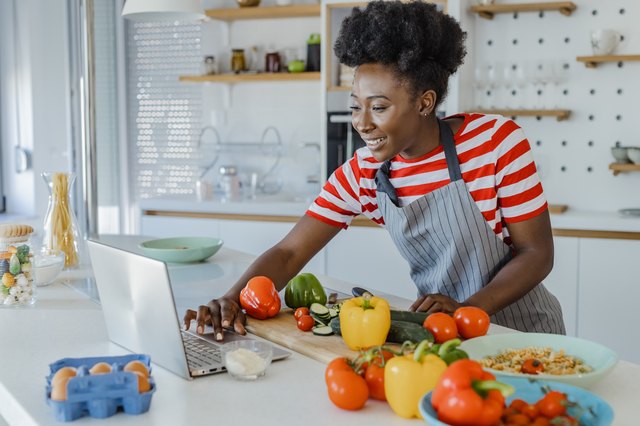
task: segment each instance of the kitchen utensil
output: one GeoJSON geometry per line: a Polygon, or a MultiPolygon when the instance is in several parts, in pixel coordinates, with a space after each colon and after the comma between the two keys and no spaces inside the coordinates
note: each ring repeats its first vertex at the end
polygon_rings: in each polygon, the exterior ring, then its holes
{"type": "Polygon", "coordinates": [[[625,216],[629,216],[640,217],[640,208],[628,208],[624,209],[621,209],[620,208],[619,213],[625,216]]]}
{"type": "Polygon", "coordinates": [[[155,259],[167,262],[185,263],[202,261],[214,255],[223,246],[223,241],[217,238],[201,237],[179,237],[173,238],[156,239],[145,241],[139,244],[139,247],[145,255],[155,259]]]}
{"type": "MultiPolygon", "coordinates": [[[[581,426],[607,426],[612,423],[614,414],[610,405],[600,397],[586,390],[567,384],[537,380],[531,381],[525,378],[501,377],[499,381],[515,387],[515,393],[506,399],[507,406],[515,399],[522,399],[531,404],[541,399],[544,394],[544,388],[565,393],[571,402],[576,402],[579,406],[568,407],[568,412],[578,420],[581,426]]],[[[438,420],[437,413],[433,408],[431,402],[432,392],[428,392],[420,401],[419,406],[420,412],[427,423],[432,426],[446,426],[447,424],[438,420]]]]}
{"type": "Polygon", "coordinates": [[[627,150],[627,154],[629,158],[632,162],[636,164],[640,164],[640,147],[628,147],[627,150]]]}
{"type": "Polygon", "coordinates": [[[591,35],[591,44],[594,55],[607,55],[613,52],[621,40],[622,37],[621,34],[614,30],[608,29],[600,29],[592,32],[591,35]]]}
{"type": "Polygon", "coordinates": [[[371,296],[373,296],[373,292],[372,294],[370,291],[360,287],[353,287],[351,291],[353,296],[356,297],[360,297],[367,293],[371,296]]]}
{"type": "Polygon", "coordinates": [[[486,369],[497,376],[510,377],[522,377],[560,382],[587,388],[593,385],[609,374],[618,361],[618,356],[614,351],[603,345],[584,339],[568,336],[543,333],[508,333],[482,336],[464,341],[459,348],[466,351],[471,359],[480,360],[488,356],[494,356],[502,351],[510,349],[518,349],[535,347],[542,348],[548,347],[555,351],[563,351],[567,355],[579,358],[593,370],[589,373],[561,375],[541,374],[536,375],[501,371],[488,368],[486,369]]]}
{"type": "Polygon", "coordinates": [[[273,358],[273,347],[271,343],[257,340],[240,340],[227,343],[221,346],[221,350],[222,360],[228,373],[233,377],[239,380],[255,380],[264,375],[273,358]],[[249,351],[256,355],[245,352],[249,351]]]}
{"type": "Polygon", "coordinates": [[[236,0],[236,3],[241,7],[255,7],[259,5],[261,0],[236,0]]]}
{"type": "Polygon", "coordinates": [[[615,144],[617,145],[611,148],[611,152],[617,163],[627,163],[630,161],[628,155],[628,151],[627,147],[623,147],[618,144],[615,144]]]}

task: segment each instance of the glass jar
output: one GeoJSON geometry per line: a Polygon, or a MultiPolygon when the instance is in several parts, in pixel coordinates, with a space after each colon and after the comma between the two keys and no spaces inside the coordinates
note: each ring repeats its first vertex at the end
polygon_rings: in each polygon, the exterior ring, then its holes
{"type": "Polygon", "coordinates": [[[0,307],[16,307],[30,305],[35,302],[35,290],[32,265],[33,256],[30,238],[33,231],[32,227],[28,225],[7,224],[0,226],[0,307]]]}
{"type": "Polygon", "coordinates": [[[205,56],[203,63],[203,73],[206,75],[213,75],[218,74],[219,70],[218,71],[218,66],[214,56],[210,55],[209,56],[205,56]]]}
{"type": "Polygon", "coordinates": [[[232,49],[231,66],[231,70],[235,73],[239,73],[245,70],[246,68],[244,49],[232,49]]]}
{"type": "Polygon", "coordinates": [[[75,268],[79,266],[80,260],[80,250],[83,240],[75,214],[70,204],[70,192],[76,177],[74,173],[46,172],[41,174],[47,184],[49,191],[49,202],[47,212],[45,216],[42,249],[59,250],[65,253],[65,269],[75,268]]]}
{"type": "Polygon", "coordinates": [[[233,165],[224,165],[219,167],[219,172],[221,176],[220,184],[222,192],[222,197],[221,201],[239,201],[241,197],[239,177],[238,176],[237,167],[233,165]]]}

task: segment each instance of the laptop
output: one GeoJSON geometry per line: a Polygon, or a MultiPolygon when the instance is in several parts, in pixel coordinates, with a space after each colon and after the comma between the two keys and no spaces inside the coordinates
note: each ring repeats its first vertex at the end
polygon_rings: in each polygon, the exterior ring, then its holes
{"type": "MultiPolygon", "coordinates": [[[[89,253],[109,338],[114,343],[136,353],[145,353],[150,355],[154,363],[186,379],[223,372],[225,368],[221,360],[220,346],[227,342],[253,338],[226,331],[223,343],[216,341],[212,332],[202,335],[183,329],[181,320],[177,313],[167,265],[163,262],[107,244],[93,240],[88,240],[89,253]]],[[[273,361],[287,358],[291,353],[274,346],[273,361]]]]}

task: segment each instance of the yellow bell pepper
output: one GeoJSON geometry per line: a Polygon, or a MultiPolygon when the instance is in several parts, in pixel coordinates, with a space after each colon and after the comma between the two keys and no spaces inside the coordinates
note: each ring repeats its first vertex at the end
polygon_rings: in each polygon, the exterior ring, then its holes
{"type": "Polygon", "coordinates": [[[346,345],[353,350],[358,350],[368,348],[372,346],[381,345],[385,342],[387,335],[389,331],[391,322],[389,305],[387,301],[381,298],[366,294],[362,297],[358,297],[347,300],[342,305],[339,313],[341,333],[346,345]]]}
{"type": "Polygon", "coordinates": [[[436,386],[437,382],[448,366],[441,358],[434,354],[422,354],[429,349],[431,343],[425,340],[419,344],[414,353],[388,360],[384,371],[384,384],[386,397],[390,406],[397,415],[405,418],[422,417],[419,411],[419,400],[436,386]]]}

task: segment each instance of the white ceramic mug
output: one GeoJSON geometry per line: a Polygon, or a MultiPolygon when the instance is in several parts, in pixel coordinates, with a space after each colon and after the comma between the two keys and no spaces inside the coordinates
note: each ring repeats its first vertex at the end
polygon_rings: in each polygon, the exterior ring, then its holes
{"type": "Polygon", "coordinates": [[[622,37],[621,34],[614,30],[606,29],[600,29],[592,32],[591,35],[591,44],[594,55],[607,55],[613,52],[621,40],[622,37]]]}

